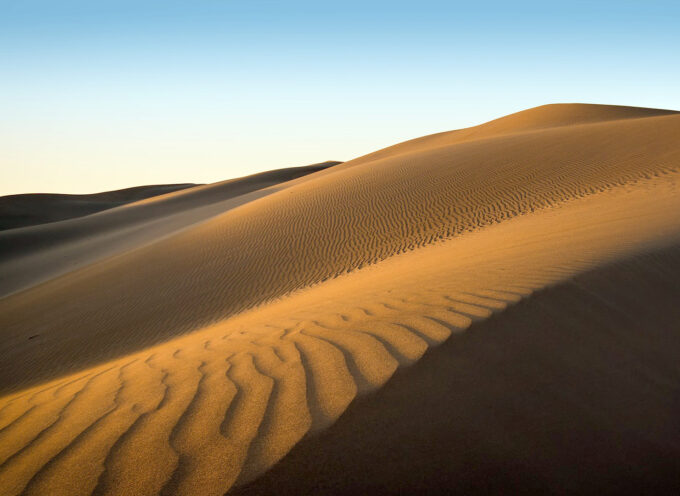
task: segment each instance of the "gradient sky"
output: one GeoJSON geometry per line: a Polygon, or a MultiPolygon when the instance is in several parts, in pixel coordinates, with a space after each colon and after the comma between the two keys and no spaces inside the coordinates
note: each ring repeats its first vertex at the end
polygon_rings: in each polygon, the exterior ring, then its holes
{"type": "Polygon", "coordinates": [[[589,102],[680,109],[680,1],[459,2],[403,1],[284,2],[247,0],[137,1],[0,0],[0,195],[29,192],[85,193],[153,183],[212,182],[259,171],[329,160],[347,160],[397,142],[427,134],[474,125],[522,109],[553,102],[589,102]]]}

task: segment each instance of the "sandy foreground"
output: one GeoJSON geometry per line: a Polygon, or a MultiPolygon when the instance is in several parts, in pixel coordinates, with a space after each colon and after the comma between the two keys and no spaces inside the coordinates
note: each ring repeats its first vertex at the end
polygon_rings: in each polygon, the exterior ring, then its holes
{"type": "Polygon", "coordinates": [[[72,219],[0,231],[0,494],[61,495],[98,494],[339,494],[678,493],[680,486],[680,113],[662,110],[571,104],[538,107],[472,128],[422,137],[340,164],[322,164],[313,171],[283,170],[215,184],[189,187],[72,219]]]}

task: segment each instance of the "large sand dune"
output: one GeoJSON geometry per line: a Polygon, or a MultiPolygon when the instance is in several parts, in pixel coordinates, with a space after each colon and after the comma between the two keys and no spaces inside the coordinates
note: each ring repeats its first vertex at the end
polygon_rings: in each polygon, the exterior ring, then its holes
{"type": "Polygon", "coordinates": [[[354,493],[411,491],[505,492],[522,487],[559,493],[646,486],[667,489],[680,465],[680,433],[677,422],[680,381],[678,316],[680,227],[680,114],[659,110],[587,105],[554,105],[528,110],[473,128],[421,138],[284,182],[224,188],[221,183],[180,191],[77,219],[0,233],[4,298],[0,299],[0,389],[0,488],[7,494],[223,494],[230,489],[251,494],[354,493]]]}

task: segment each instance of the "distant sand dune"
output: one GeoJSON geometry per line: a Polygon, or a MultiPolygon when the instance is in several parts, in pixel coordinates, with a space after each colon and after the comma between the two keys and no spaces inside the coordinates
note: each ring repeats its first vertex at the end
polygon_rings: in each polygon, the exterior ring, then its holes
{"type": "Polygon", "coordinates": [[[0,230],[12,229],[42,224],[80,217],[140,200],[196,186],[195,184],[168,184],[136,187],[102,193],[77,195],[59,194],[23,194],[0,197],[0,230]]]}
{"type": "MultiPolygon", "coordinates": [[[[142,240],[0,300],[1,341],[0,398],[0,486],[8,494],[223,494],[231,488],[249,494],[366,493],[381,487],[387,491],[449,490],[458,483],[471,491],[529,489],[559,492],[601,490],[606,477],[618,469],[631,488],[656,476],[658,485],[671,479],[680,450],[673,396],[678,391],[680,335],[676,335],[680,231],[680,115],[664,111],[598,106],[545,106],[456,133],[465,139],[401,145],[306,176],[217,212],[152,239],[142,240]],[[646,469],[624,470],[626,460],[669,457],[646,469]],[[540,386],[541,376],[565,387],[540,386]],[[585,437],[597,431],[602,436],[588,445],[585,437]],[[449,339],[471,327],[470,337],[449,339]]],[[[195,205],[189,200],[178,215],[195,205]]]]}
{"type": "Polygon", "coordinates": [[[26,288],[96,261],[134,249],[189,227],[242,204],[272,193],[294,183],[296,179],[332,166],[340,162],[325,162],[320,164],[271,171],[241,178],[208,185],[196,186],[190,189],[146,199],[85,217],[4,232],[0,232],[0,270],[3,276],[0,282],[0,297],[26,288]]]}

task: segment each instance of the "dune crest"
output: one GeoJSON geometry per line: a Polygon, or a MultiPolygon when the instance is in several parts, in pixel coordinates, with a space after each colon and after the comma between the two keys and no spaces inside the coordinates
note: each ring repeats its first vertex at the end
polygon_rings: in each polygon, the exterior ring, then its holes
{"type": "Polygon", "coordinates": [[[356,164],[396,155],[468,141],[490,138],[506,134],[537,131],[566,126],[575,126],[593,124],[625,119],[636,119],[677,114],[677,111],[659,109],[591,104],[550,104],[529,109],[505,116],[477,126],[425,136],[394,145],[384,149],[350,161],[349,164],[356,164]]]}
{"type": "MultiPolygon", "coordinates": [[[[6,359],[0,366],[0,486],[9,494],[223,494],[232,488],[256,491],[252,483],[298,445],[302,454],[314,436],[332,427],[357,398],[380,389],[402,368],[405,376],[428,362],[428,350],[492,316],[502,320],[505,309],[520,302],[530,306],[537,291],[654,251],[680,249],[680,150],[675,139],[680,131],[679,113],[621,107],[571,105],[542,107],[451,134],[451,139],[417,140],[302,177],[262,194],[260,189],[236,197],[237,204],[210,203],[211,214],[148,242],[135,244],[0,300],[1,352],[6,359]]],[[[106,224],[104,213],[83,218],[106,224]]],[[[124,209],[115,214],[125,226],[124,209]]],[[[680,450],[680,442],[663,449],[680,450]]]]}

